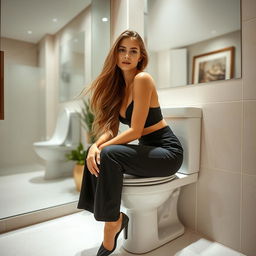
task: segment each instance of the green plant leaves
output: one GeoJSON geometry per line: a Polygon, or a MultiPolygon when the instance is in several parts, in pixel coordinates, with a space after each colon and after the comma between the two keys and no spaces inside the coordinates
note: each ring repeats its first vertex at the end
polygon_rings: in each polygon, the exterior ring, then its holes
{"type": "Polygon", "coordinates": [[[76,163],[80,165],[84,165],[86,156],[87,156],[87,150],[84,150],[83,145],[81,142],[80,143],[76,149],[77,150],[73,150],[68,154],[66,154],[67,159],[70,160],[76,161],[76,163]]]}

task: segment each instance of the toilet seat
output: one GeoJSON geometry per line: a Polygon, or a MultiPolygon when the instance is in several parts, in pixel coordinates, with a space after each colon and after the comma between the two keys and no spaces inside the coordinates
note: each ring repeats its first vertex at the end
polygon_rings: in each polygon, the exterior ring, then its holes
{"type": "Polygon", "coordinates": [[[153,177],[141,178],[136,176],[125,174],[124,173],[123,185],[126,186],[148,186],[160,184],[168,182],[177,178],[177,176],[175,175],[160,177],[153,177]]]}

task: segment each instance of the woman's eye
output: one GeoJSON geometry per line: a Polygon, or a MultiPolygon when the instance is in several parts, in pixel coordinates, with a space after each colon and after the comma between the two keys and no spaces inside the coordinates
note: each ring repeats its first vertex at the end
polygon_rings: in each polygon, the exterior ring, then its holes
{"type": "Polygon", "coordinates": [[[124,49],[120,49],[117,51],[121,52],[124,52],[124,49]]]}
{"type": "Polygon", "coordinates": [[[133,50],[132,53],[135,54],[138,52],[135,50],[133,50]]]}

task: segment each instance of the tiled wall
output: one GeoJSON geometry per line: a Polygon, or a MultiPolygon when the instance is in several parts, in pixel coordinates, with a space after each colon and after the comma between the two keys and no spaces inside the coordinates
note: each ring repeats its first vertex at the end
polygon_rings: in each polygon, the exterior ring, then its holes
{"type": "Polygon", "coordinates": [[[242,251],[251,256],[256,254],[256,223],[255,219],[256,213],[256,0],[243,0],[243,69],[243,118],[242,147],[241,151],[242,159],[241,195],[241,228],[240,232],[241,236],[241,247],[242,251]]]}
{"type": "Polygon", "coordinates": [[[199,180],[197,184],[183,188],[179,204],[179,211],[180,217],[187,227],[191,228],[213,240],[217,241],[250,256],[255,255],[256,251],[256,165],[256,78],[256,0],[242,0],[242,78],[223,82],[218,82],[196,86],[191,86],[168,90],[158,91],[162,105],[192,105],[201,107],[203,111],[201,151],[201,164],[199,180]]]}
{"type": "MultiPolygon", "coordinates": [[[[158,93],[161,106],[184,105],[201,107],[203,112],[202,126],[201,157],[200,174],[198,183],[183,188],[179,203],[179,214],[181,219],[186,226],[199,232],[210,239],[214,240],[250,256],[255,256],[256,250],[256,136],[256,9],[256,0],[242,0],[242,78],[225,81],[220,81],[194,86],[190,86],[159,90],[158,93]]],[[[120,1],[114,0],[115,15],[111,18],[115,19],[115,26],[112,35],[117,34],[128,27],[136,29],[128,23],[117,27],[121,14],[130,15],[131,12],[118,7],[120,1]]]]}

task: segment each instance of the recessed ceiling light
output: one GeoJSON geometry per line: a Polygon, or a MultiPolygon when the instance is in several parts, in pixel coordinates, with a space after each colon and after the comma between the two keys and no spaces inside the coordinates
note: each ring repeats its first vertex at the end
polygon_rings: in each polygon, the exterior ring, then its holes
{"type": "Polygon", "coordinates": [[[28,34],[32,34],[32,31],[30,30],[27,31],[28,34]]]}
{"type": "Polygon", "coordinates": [[[57,22],[59,20],[57,18],[53,18],[52,20],[53,22],[57,22]]]}
{"type": "Polygon", "coordinates": [[[107,17],[103,17],[102,20],[103,22],[107,22],[108,20],[108,18],[107,17]]]}

